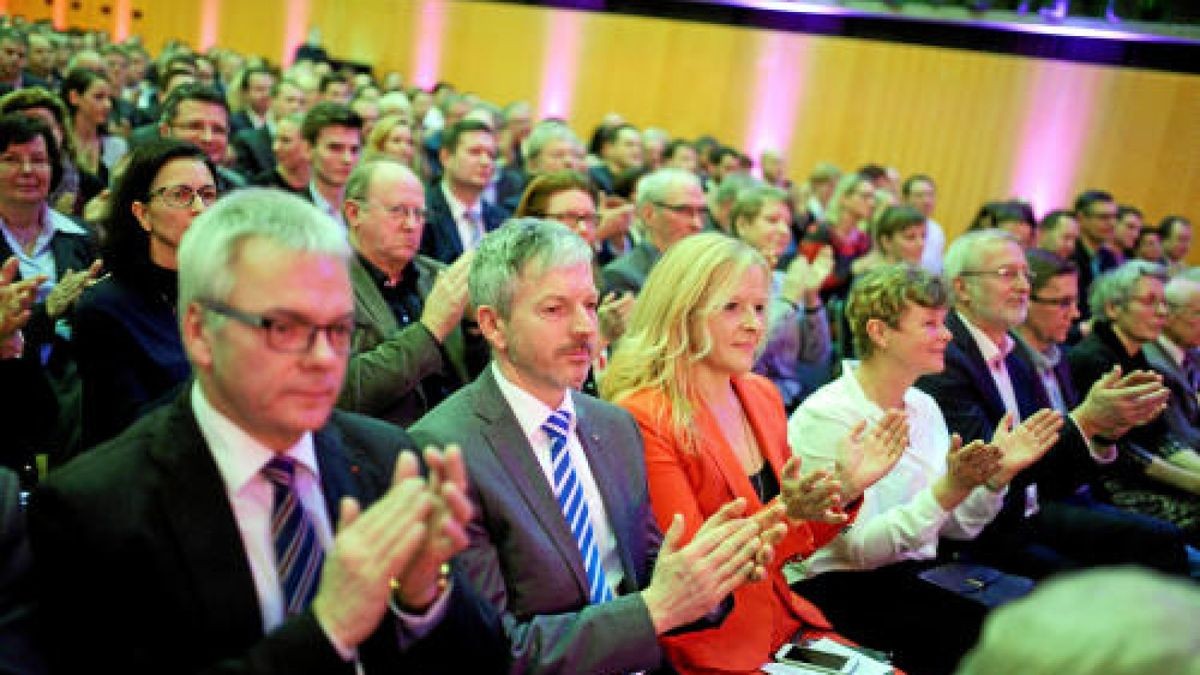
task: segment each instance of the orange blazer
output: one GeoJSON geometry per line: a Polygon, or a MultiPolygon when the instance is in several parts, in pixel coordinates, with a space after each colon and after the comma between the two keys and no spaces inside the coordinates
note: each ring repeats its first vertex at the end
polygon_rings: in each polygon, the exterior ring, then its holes
{"type": "MultiPolygon", "coordinates": [[[[813,522],[791,524],[788,535],[777,545],[768,580],[744,584],[734,591],[734,609],[719,627],[662,638],[663,645],[674,666],[684,673],[731,672],[755,672],[801,628],[828,631],[831,625],[819,609],[790,590],[781,571],[785,562],[807,556],[836,536],[843,527],[813,522]]],[[[619,402],[634,416],[643,434],[651,505],[660,527],[665,531],[675,513],[682,514],[686,522],[685,541],[689,541],[706,519],[731,500],[741,496],[748,502],[748,515],[764,508],[748,477],[713,416],[702,402],[695,402],[694,428],[700,444],[698,453],[686,452],[670,430],[670,404],[659,390],[641,390],[619,402]]],[[[753,373],[734,378],[733,385],[764,457],[779,477],[791,453],[787,440],[787,419],[781,396],[769,380],[753,373]]]]}

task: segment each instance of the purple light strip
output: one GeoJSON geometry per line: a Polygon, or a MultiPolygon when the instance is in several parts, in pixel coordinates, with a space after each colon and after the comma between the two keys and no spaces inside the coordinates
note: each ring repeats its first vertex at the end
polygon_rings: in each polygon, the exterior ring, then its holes
{"type": "Polygon", "coordinates": [[[414,55],[413,60],[414,68],[411,80],[422,88],[430,89],[438,82],[446,19],[446,3],[442,0],[421,0],[415,33],[417,37],[413,43],[414,55]]]}
{"type": "Polygon", "coordinates": [[[751,112],[747,127],[745,145],[756,159],[764,149],[775,149],[787,155],[795,127],[797,112],[804,96],[804,84],[807,73],[809,41],[806,37],[772,31],[759,38],[754,78],[751,112]]]}
{"type": "Polygon", "coordinates": [[[547,16],[545,27],[546,32],[538,109],[539,120],[547,117],[570,118],[581,50],[584,38],[583,29],[584,14],[572,11],[551,11],[547,16]]]}

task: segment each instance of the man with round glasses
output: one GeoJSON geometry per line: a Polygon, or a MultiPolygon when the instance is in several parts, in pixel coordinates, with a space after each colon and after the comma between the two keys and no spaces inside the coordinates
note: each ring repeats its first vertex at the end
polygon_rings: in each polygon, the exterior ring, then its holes
{"type": "Polygon", "coordinates": [[[1060,389],[1061,407],[1035,368],[1020,357],[1012,331],[1028,322],[1031,298],[1038,302],[1037,317],[1045,310],[1073,314],[1073,308],[1061,309],[1064,298],[1074,301],[1075,289],[1034,276],[1018,241],[1006,231],[991,229],[967,233],[950,244],[943,267],[953,294],[953,308],[945,322],[953,337],[946,351],[944,372],[921,378],[916,385],[934,397],[945,416],[948,428],[968,442],[978,439],[990,440],[995,429],[1009,418],[1016,424],[1044,408],[1058,408],[1066,420],[1058,440],[1043,458],[1016,476],[1009,485],[991,486],[1005,492],[1003,511],[966,547],[975,559],[1024,575],[1040,578],[1063,569],[1098,564],[1139,563],[1174,572],[1186,572],[1186,554],[1177,530],[1082,501],[1078,493],[1095,473],[1097,464],[1113,461],[1112,440],[1134,421],[1158,414],[1165,399],[1159,379],[1146,373],[1109,373],[1089,391],[1082,404],[1060,389]]]}
{"type": "Polygon", "coordinates": [[[339,406],[407,427],[476,375],[487,361],[487,348],[481,339],[460,328],[468,298],[466,278],[472,256],[469,251],[449,266],[418,252],[425,224],[425,192],[418,177],[409,168],[389,159],[372,159],[357,166],[347,182],[344,211],[351,243],[357,253],[350,269],[358,323],[339,406]]]}
{"type": "Polygon", "coordinates": [[[228,196],[194,221],[179,250],[179,325],[195,380],[172,402],[148,414],[126,431],[51,474],[34,498],[29,521],[36,562],[48,583],[42,593],[47,643],[65,646],[49,655],[60,672],[115,671],[130,673],[234,671],[248,673],[501,672],[507,663],[494,613],[447,564],[466,544],[465,524],[472,515],[459,450],[426,449],[423,472],[407,435],[393,426],[333,409],[345,372],[355,309],[347,266],[352,253],[339,227],[302,198],[277,191],[252,189],[228,196]],[[79,574],[81,560],[88,569],[82,583],[60,583],[79,574]]]}

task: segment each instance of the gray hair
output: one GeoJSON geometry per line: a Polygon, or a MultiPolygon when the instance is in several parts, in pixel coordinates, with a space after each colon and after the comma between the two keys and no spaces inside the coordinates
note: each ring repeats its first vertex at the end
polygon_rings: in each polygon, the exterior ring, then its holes
{"type": "Polygon", "coordinates": [[[554,141],[564,141],[576,145],[581,144],[581,142],[572,130],[564,124],[557,121],[548,120],[536,123],[522,144],[521,149],[522,155],[527,162],[536,158],[548,144],[554,141]]]}
{"type": "Polygon", "coordinates": [[[328,215],[300,197],[281,191],[262,188],[244,188],[224,197],[194,220],[183,237],[178,252],[178,307],[182,309],[199,300],[225,301],[235,286],[234,268],[241,246],[250,239],[261,238],[291,252],[323,254],[341,259],[348,264],[352,253],[344,232],[328,215]]]}
{"type": "Polygon", "coordinates": [[[385,166],[399,170],[414,182],[421,184],[420,178],[408,167],[393,159],[385,157],[374,157],[357,164],[349,176],[345,187],[344,202],[366,200],[371,182],[377,170],[385,166]]]}
{"type": "Polygon", "coordinates": [[[688,184],[699,186],[699,181],[694,173],[681,169],[667,167],[659,169],[645,176],[638,182],[636,202],[638,206],[665,201],[669,193],[675,188],[681,185],[688,184]]]}
{"type": "Polygon", "coordinates": [[[997,609],[985,622],[978,645],[961,661],[957,675],[1141,675],[1145,673],[1177,673],[1181,675],[1197,675],[1200,671],[1196,656],[1200,651],[1200,592],[1192,582],[1133,567],[1092,570],[1063,575],[1047,581],[1028,596],[997,609]]]}
{"type": "Polygon", "coordinates": [[[1172,313],[1184,306],[1192,295],[1200,293],[1200,280],[1182,275],[1175,275],[1167,284],[1164,290],[1164,294],[1172,313]]]}
{"type": "Polygon", "coordinates": [[[550,269],[592,262],[592,251],[586,242],[570,229],[554,221],[536,218],[513,218],[484,237],[474,255],[468,277],[469,293],[473,306],[493,306],[503,319],[510,316],[516,283],[527,270],[542,273],[550,269]]]}
{"type": "Polygon", "coordinates": [[[1019,245],[1019,242],[1014,235],[1007,231],[998,229],[987,229],[966,232],[955,239],[949,246],[943,259],[943,277],[950,292],[952,305],[955,300],[954,280],[963,277],[964,272],[980,269],[983,257],[994,243],[1007,242],[1019,245]]]}
{"type": "Polygon", "coordinates": [[[1166,267],[1160,264],[1141,260],[1129,260],[1115,269],[1106,272],[1093,281],[1089,295],[1089,306],[1092,316],[1102,319],[1106,318],[1105,309],[1109,304],[1120,305],[1128,301],[1132,295],[1139,279],[1146,276],[1158,279],[1165,284],[1169,279],[1166,267]]]}

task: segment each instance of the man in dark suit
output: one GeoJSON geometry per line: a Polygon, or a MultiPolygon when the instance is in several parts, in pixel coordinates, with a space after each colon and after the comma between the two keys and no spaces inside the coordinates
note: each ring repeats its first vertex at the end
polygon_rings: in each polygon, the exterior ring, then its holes
{"type": "Polygon", "coordinates": [[[667,249],[682,238],[700,232],[703,227],[706,205],[699,182],[694,173],[678,169],[667,168],[658,170],[642,179],[638,190],[636,212],[645,229],[644,237],[630,250],[604,267],[603,276],[606,293],[639,292],[652,267],[667,249]]]}
{"type": "Polygon", "coordinates": [[[171,92],[164,104],[162,118],[159,124],[160,135],[164,138],[174,138],[192,143],[203,150],[210,160],[217,168],[217,187],[223,193],[246,186],[248,181],[239,173],[225,166],[229,137],[229,109],[222,95],[213,87],[198,83],[182,84],[171,92]]]}
{"type": "Polygon", "coordinates": [[[421,253],[447,264],[451,263],[466,251],[474,249],[484,234],[499,227],[507,215],[504,211],[483,199],[483,193],[490,182],[494,171],[497,152],[496,141],[492,129],[484,122],[465,118],[445,129],[439,154],[444,171],[441,181],[429,187],[426,194],[427,221],[421,245],[421,253]]]}
{"type": "Polygon", "coordinates": [[[512,672],[602,673],[656,669],[663,658],[656,637],[703,617],[745,578],[732,570],[754,555],[756,525],[738,517],[738,501],[715,515],[688,545],[680,548],[678,520],[661,540],[649,504],[641,436],[629,413],[579,392],[596,350],[596,301],[590,247],[565,227],[549,221],[521,218],[486,236],[472,261],[469,283],[480,326],[492,349],[493,363],[481,376],[424,417],[412,430],[418,439],[463,444],[475,516],[468,528],[470,545],[459,557],[468,575],[501,613],[515,661],[512,672]]]}
{"type": "Polygon", "coordinates": [[[250,190],[225,198],[193,223],[179,250],[181,331],[196,380],[179,398],[51,475],[34,496],[30,527],[51,654],[61,672],[186,673],[351,673],[358,663],[368,672],[498,672],[506,663],[494,615],[471,595],[470,585],[449,575],[445,562],[467,543],[463,528],[471,513],[458,450],[426,452],[429,480],[421,478],[410,440],[395,427],[332,409],[344,374],[353,323],[353,304],[347,268],[350,251],[341,232],[301,198],[277,191],[250,190]]]}
{"type": "MultiPolygon", "coordinates": [[[[273,145],[280,120],[293,115],[303,115],[306,109],[306,100],[303,90],[293,79],[284,78],[274,82],[269,95],[269,109],[265,114],[261,125],[245,127],[235,131],[233,138],[233,145],[236,152],[239,170],[247,176],[257,176],[273,168],[276,161],[273,145]]],[[[268,76],[271,71],[265,71],[268,76]]]]}
{"type": "Polygon", "coordinates": [[[311,164],[311,176],[306,194],[308,199],[331,218],[344,227],[345,223],[343,208],[346,183],[360,156],[362,148],[362,119],[346,105],[322,100],[306,113],[302,128],[304,138],[308,146],[311,164]]]}
{"type": "Polygon", "coordinates": [[[273,72],[264,65],[247,67],[243,72],[239,91],[242,108],[231,116],[231,129],[234,133],[249,129],[262,128],[267,122],[276,78],[273,72]]]}
{"type": "MultiPolygon", "coordinates": [[[[1081,404],[1064,403],[1066,422],[1057,443],[1038,462],[1022,472],[1007,486],[992,486],[1007,491],[1002,512],[968,548],[972,554],[1016,572],[1039,577],[1066,568],[1093,564],[1142,563],[1177,572],[1186,570],[1183,546],[1173,532],[1140,529],[1140,523],[1115,512],[1075,505],[1070,501],[1093,474],[1095,463],[1112,461],[1111,443],[1095,439],[1119,436],[1131,421],[1156,414],[1163,400],[1159,383],[1131,375],[1119,381],[1116,372],[1095,385],[1081,404]]],[[[944,270],[954,295],[954,309],[945,322],[953,337],[946,350],[944,372],[919,379],[917,386],[936,398],[950,430],[966,440],[988,439],[1007,413],[1019,421],[1053,405],[1037,372],[1018,356],[1010,331],[1026,321],[1031,288],[1030,271],[1024,252],[1012,236],[1000,230],[987,230],[960,236],[947,253],[944,270]]],[[[1069,388],[1062,396],[1075,396],[1069,388]]]]}
{"type": "MultiPolygon", "coordinates": [[[[1118,206],[1111,194],[1098,190],[1088,190],[1078,195],[1074,203],[1074,215],[1079,224],[1079,234],[1072,259],[1078,269],[1079,281],[1079,309],[1082,320],[1086,320],[1091,314],[1087,299],[1092,282],[1103,273],[1118,266],[1119,261],[1112,247],[1116,230],[1118,206]]],[[[1078,336],[1072,335],[1071,345],[1078,341],[1078,336]]]]}
{"type": "Polygon", "coordinates": [[[355,298],[356,328],[346,382],[338,405],[407,427],[472,378],[487,360],[486,349],[480,338],[467,336],[461,325],[467,301],[467,275],[471,254],[461,256],[451,267],[417,254],[424,222],[424,188],[417,176],[408,168],[390,159],[366,160],[355,169],[347,184],[345,211],[351,243],[357,255],[350,269],[355,298]],[[469,353],[474,356],[472,367],[467,364],[469,353]]]}
{"type": "Polygon", "coordinates": [[[50,90],[50,84],[23,71],[27,61],[28,41],[24,33],[17,29],[9,27],[0,27],[0,95],[25,87],[39,86],[50,90]]]}

